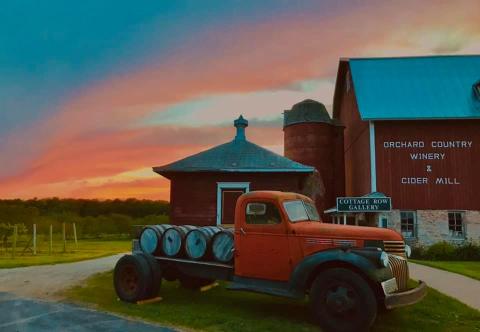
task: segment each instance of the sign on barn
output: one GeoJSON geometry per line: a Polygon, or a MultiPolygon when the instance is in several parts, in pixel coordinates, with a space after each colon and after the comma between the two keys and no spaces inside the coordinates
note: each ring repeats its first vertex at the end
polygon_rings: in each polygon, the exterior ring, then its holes
{"type": "Polygon", "coordinates": [[[386,212],[391,211],[391,197],[337,197],[337,211],[340,212],[386,212]]]}

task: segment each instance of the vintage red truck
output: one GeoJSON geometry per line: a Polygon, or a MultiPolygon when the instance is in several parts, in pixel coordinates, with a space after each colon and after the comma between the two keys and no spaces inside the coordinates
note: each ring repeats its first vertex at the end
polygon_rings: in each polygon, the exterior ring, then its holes
{"type": "Polygon", "coordinates": [[[256,292],[297,299],[308,297],[312,316],[325,331],[353,331],[368,330],[374,322],[379,308],[391,309],[419,302],[426,294],[426,284],[420,281],[417,287],[410,290],[407,285],[409,278],[406,253],[408,249],[401,235],[395,231],[383,228],[353,226],[322,223],[312,200],[301,194],[270,191],[258,191],[244,194],[237,200],[235,214],[233,260],[229,263],[221,263],[211,260],[194,260],[183,257],[168,257],[161,254],[152,255],[142,252],[137,238],[133,242],[133,253],[118,260],[114,273],[114,285],[119,298],[125,301],[133,302],[157,296],[162,278],[170,281],[179,279],[184,287],[198,288],[216,280],[229,281],[228,289],[256,292]]]}

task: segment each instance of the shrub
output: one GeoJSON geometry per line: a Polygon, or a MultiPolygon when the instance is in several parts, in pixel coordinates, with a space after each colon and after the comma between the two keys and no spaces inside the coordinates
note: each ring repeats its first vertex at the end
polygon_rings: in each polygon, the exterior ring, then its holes
{"type": "Polygon", "coordinates": [[[455,250],[456,250],[455,246],[447,242],[443,241],[432,245],[427,249],[425,254],[427,259],[436,260],[450,260],[455,259],[455,250]]]}
{"type": "Polygon", "coordinates": [[[412,251],[411,258],[414,259],[426,259],[426,250],[427,250],[425,246],[414,246],[416,247],[412,247],[412,251]]]}
{"type": "Polygon", "coordinates": [[[478,244],[474,244],[473,242],[469,241],[463,245],[455,248],[455,259],[458,260],[480,260],[480,245],[478,244]]]}
{"type": "Polygon", "coordinates": [[[420,246],[412,248],[412,259],[439,260],[455,260],[459,261],[476,260],[480,260],[480,245],[474,243],[470,241],[465,243],[461,245],[454,245],[450,243],[443,241],[427,247],[420,246]]]}

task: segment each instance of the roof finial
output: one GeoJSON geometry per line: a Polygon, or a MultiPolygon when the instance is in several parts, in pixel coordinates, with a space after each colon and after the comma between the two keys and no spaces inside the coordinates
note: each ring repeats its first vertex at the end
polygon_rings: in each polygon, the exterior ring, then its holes
{"type": "Polygon", "coordinates": [[[238,119],[234,120],[234,125],[236,128],[236,133],[235,140],[246,140],[245,132],[245,128],[248,127],[248,122],[246,119],[245,120],[241,114],[238,119]]]}

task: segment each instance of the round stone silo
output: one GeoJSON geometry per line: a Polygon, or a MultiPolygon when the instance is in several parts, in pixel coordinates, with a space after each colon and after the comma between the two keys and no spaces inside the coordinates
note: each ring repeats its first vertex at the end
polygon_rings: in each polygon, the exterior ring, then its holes
{"type": "Polygon", "coordinates": [[[315,167],[319,174],[320,181],[316,181],[318,187],[314,198],[316,202],[317,208],[321,214],[327,209],[335,206],[337,196],[342,196],[344,192],[344,169],[343,146],[343,126],[340,126],[332,121],[331,117],[323,104],[314,100],[307,99],[294,105],[291,109],[284,112],[284,155],[288,158],[306,165],[315,167]]]}

